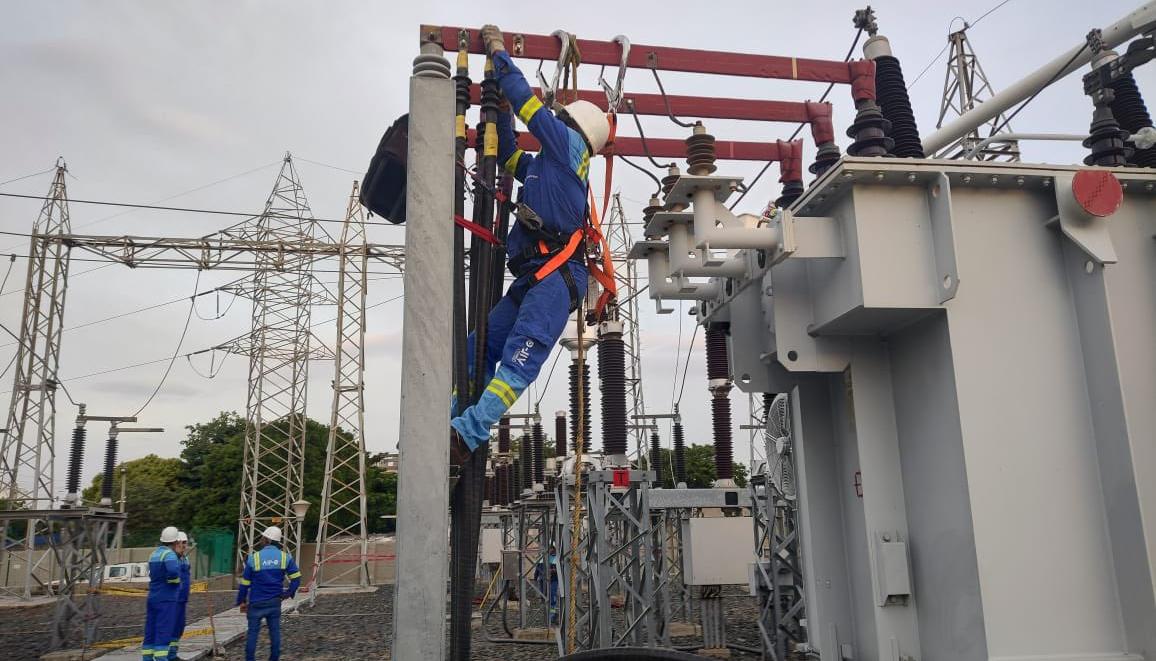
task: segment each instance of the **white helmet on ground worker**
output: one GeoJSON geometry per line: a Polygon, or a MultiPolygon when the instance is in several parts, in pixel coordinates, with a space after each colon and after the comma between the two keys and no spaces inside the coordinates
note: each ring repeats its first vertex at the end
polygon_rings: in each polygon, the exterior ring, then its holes
{"type": "Polygon", "coordinates": [[[597,105],[585,100],[576,100],[564,106],[563,111],[579,129],[589,143],[594,155],[600,152],[609,138],[610,125],[606,115],[597,105]]]}
{"type": "Polygon", "coordinates": [[[280,542],[282,539],[282,532],[280,528],[276,526],[269,526],[262,532],[262,537],[272,542],[280,542]]]}
{"type": "Polygon", "coordinates": [[[188,542],[188,537],[187,533],[183,531],[179,531],[177,534],[177,542],[188,542]]]}
{"type": "Polygon", "coordinates": [[[179,533],[178,529],[174,526],[168,526],[163,529],[160,536],[160,542],[165,543],[172,543],[178,541],[179,533]]]}

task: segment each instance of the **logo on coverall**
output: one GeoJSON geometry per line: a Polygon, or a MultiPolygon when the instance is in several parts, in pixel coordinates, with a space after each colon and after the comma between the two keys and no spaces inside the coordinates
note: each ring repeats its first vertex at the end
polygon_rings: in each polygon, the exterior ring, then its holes
{"type": "Polygon", "coordinates": [[[529,356],[529,350],[534,347],[534,341],[531,339],[527,339],[524,346],[516,350],[513,356],[513,361],[520,366],[525,367],[525,363],[529,356]]]}

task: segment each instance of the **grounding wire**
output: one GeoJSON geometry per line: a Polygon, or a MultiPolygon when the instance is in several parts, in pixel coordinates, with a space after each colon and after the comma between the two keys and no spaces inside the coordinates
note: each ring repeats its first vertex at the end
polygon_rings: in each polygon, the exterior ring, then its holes
{"type": "Polygon", "coordinates": [[[196,273],[193,294],[189,298],[189,309],[177,344],[170,360],[160,380],[155,388],[143,404],[133,415],[134,417],[139,416],[152,401],[159,392],[170,374],[186,337],[195,308],[196,304],[196,294],[199,288],[199,282],[201,274],[200,269],[196,273]]]}
{"type": "Polygon", "coordinates": [[[644,167],[621,155],[616,155],[619,159],[625,162],[632,167],[640,171],[653,180],[656,185],[656,190],[654,194],[657,197],[661,192],[661,182],[658,177],[644,167]]]}
{"type": "Polygon", "coordinates": [[[681,404],[681,400],[684,390],[688,373],[689,361],[692,353],[693,345],[695,339],[700,325],[696,324],[689,343],[688,344],[686,359],[683,369],[682,379],[675,405],[681,404]]]}
{"type": "Polygon", "coordinates": [[[628,108],[631,112],[634,121],[638,130],[640,142],[646,157],[656,168],[663,169],[675,166],[675,161],[668,164],[661,164],[656,161],[651,154],[648,145],[645,134],[642,128],[641,123],[635,108],[633,99],[627,98],[626,103],[628,108]]]}
{"type": "MultiPolygon", "coordinates": [[[[730,205],[729,210],[734,210],[766,172],[774,161],[768,161],[741,193],[734,203],[730,205]]],[[[843,61],[845,62],[849,61],[860,39],[863,32],[863,28],[859,28],[851,45],[843,61]]],[[[824,102],[834,88],[835,83],[830,83],[822,95],[819,99],[818,103],[824,102]]],[[[786,142],[794,140],[806,125],[806,122],[799,124],[786,142]]]]}
{"type": "Polygon", "coordinates": [[[668,118],[677,125],[684,128],[693,128],[695,124],[682,121],[675,116],[672,111],[670,102],[662,82],[656,68],[651,67],[651,71],[659,89],[663,99],[668,118]]]}
{"type": "Polygon", "coordinates": [[[552,363],[546,380],[541,387],[539,391],[539,396],[535,402],[534,406],[537,407],[541,402],[544,397],[557,364],[563,352],[560,344],[557,344],[555,351],[555,357],[552,363]]]}

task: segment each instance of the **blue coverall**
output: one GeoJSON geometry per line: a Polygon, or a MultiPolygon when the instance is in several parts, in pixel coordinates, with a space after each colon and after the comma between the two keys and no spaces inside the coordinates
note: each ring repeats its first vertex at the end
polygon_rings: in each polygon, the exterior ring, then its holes
{"type": "Polygon", "coordinates": [[[180,579],[177,602],[168,654],[168,659],[173,660],[178,659],[178,647],[186,626],[187,605],[191,588],[191,567],[187,556],[180,556],[180,579]]]}
{"type": "Polygon", "coordinates": [[[254,661],[262,619],[269,628],[270,646],[270,661],[278,661],[280,653],[280,626],[281,604],[282,599],[293,598],[301,582],[301,574],[293,558],[274,544],[268,544],[250,555],[246,562],[236,601],[238,606],[248,600],[248,628],[245,653],[246,661],[254,661]],[[285,579],[289,580],[288,590],[283,589],[285,579]]]}
{"type": "MultiPolygon", "coordinates": [[[[485,363],[487,386],[478,401],[450,422],[472,451],[489,440],[491,427],[505,414],[539,373],[564,328],[570,313],[571,294],[561,272],[568,268],[580,298],[586,294],[588,274],[581,247],[577,255],[536,285],[533,273],[549,259],[546,255],[529,259],[515,271],[511,263],[511,272],[516,278],[505,295],[489,313],[485,363]]],[[[557,236],[568,237],[585,226],[587,207],[587,183],[591,154],[585,138],[544,107],[508,54],[501,50],[493,55],[494,69],[504,96],[543,147],[536,157],[517,148],[511,112],[498,114],[499,162],[523,184],[520,200],[544,220],[543,227],[557,236]]],[[[538,238],[515,222],[505,242],[510,257],[521,255],[537,244],[538,238]]],[[[472,372],[475,338],[471,335],[467,342],[469,366],[472,372]]]]}
{"type": "Polygon", "coordinates": [[[168,546],[162,545],[155,549],[149,559],[149,585],[144,636],[141,649],[143,660],[148,661],[165,658],[169,653],[170,643],[177,610],[181,578],[181,569],[178,555],[168,546]]]}

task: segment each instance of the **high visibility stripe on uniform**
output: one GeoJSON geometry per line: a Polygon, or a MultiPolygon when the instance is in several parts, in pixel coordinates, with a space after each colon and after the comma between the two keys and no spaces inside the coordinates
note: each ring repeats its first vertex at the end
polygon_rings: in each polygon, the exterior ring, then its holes
{"type": "Polygon", "coordinates": [[[521,157],[525,151],[521,149],[517,149],[506,161],[503,166],[506,171],[512,174],[515,174],[521,157]]]}
{"type": "Polygon", "coordinates": [[[250,559],[252,566],[254,571],[260,571],[259,552],[251,554],[250,559]]]}
{"type": "Polygon", "coordinates": [[[294,572],[288,575],[289,580],[290,579],[295,579],[300,577],[302,572],[298,571],[298,572],[294,572]]]}
{"type": "Polygon", "coordinates": [[[518,116],[524,123],[529,124],[535,113],[543,107],[542,103],[536,96],[532,96],[518,109],[518,116]]]}
{"type": "Polygon", "coordinates": [[[172,579],[167,579],[167,582],[170,583],[179,584],[181,581],[180,577],[172,579]]]}
{"type": "Polygon", "coordinates": [[[282,570],[286,569],[288,556],[283,550],[281,553],[281,568],[282,570]]]}
{"type": "Polygon", "coordinates": [[[584,180],[587,178],[590,162],[590,157],[589,152],[585,152],[576,171],[579,177],[584,180]]]}
{"type": "Polygon", "coordinates": [[[517,399],[517,395],[510,386],[500,379],[493,378],[487,387],[487,391],[492,393],[499,397],[507,406],[513,406],[517,399]]]}
{"type": "Polygon", "coordinates": [[[242,578],[240,582],[240,585],[245,586],[247,586],[251,585],[251,580],[242,578]]]}

